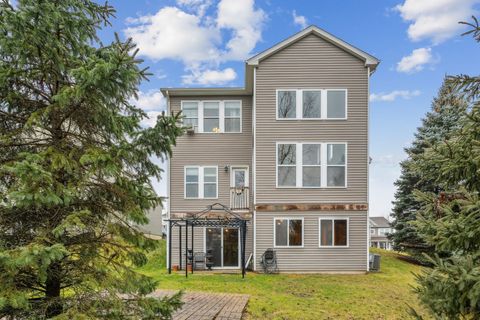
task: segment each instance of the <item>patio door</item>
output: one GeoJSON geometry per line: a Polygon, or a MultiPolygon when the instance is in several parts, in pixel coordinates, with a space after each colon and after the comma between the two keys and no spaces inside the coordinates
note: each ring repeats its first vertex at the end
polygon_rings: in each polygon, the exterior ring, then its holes
{"type": "Polygon", "coordinates": [[[213,263],[213,266],[219,268],[239,268],[239,230],[234,228],[205,228],[205,247],[206,251],[211,250],[213,263]]]}

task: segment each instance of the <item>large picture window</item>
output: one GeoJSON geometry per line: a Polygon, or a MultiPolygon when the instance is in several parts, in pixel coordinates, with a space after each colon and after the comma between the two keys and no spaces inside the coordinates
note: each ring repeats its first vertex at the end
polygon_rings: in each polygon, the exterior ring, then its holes
{"type": "Polygon", "coordinates": [[[185,188],[184,197],[187,199],[216,199],[218,196],[218,167],[214,166],[204,166],[206,167],[198,166],[186,166],[184,172],[185,172],[184,187],[185,188]]]}
{"type": "Polygon", "coordinates": [[[349,244],[348,237],[349,239],[349,222],[348,218],[319,218],[319,247],[347,247],[349,244]]]}
{"type": "Polygon", "coordinates": [[[274,242],[275,240],[274,247],[299,247],[303,246],[303,218],[274,218],[274,235],[275,233],[274,242]]]}
{"type": "Polygon", "coordinates": [[[276,91],[277,111],[277,120],[283,120],[294,119],[298,120],[321,119],[326,119],[339,120],[347,118],[347,89],[279,89],[276,91]]]}
{"type": "Polygon", "coordinates": [[[216,101],[210,100],[208,101],[182,101],[181,106],[183,117],[183,124],[187,127],[195,128],[197,133],[242,133],[242,105],[241,100],[236,100],[216,101]]]}
{"type": "Polygon", "coordinates": [[[347,147],[346,143],[315,143],[311,142],[299,143],[279,142],[277,145],[277,173],[277,187],[282,188],[345,188],[347,185],[347,147]]]}

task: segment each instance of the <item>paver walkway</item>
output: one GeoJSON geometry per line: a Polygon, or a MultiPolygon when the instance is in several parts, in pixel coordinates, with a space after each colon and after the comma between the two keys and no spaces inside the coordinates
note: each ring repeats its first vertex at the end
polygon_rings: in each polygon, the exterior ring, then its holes
{"type": "MultiPolygon", "coordinates": [[[[249,298],[248,295],[237,294],[217,293],[195,292],[185,292],[182,299],[184,306],[173,315],[173,320],[240,320],[241,318],[249,298]]],[[[165,290],[157,290],[152,295],[160,297],[173,294],[177,291],[165,290]]]]}

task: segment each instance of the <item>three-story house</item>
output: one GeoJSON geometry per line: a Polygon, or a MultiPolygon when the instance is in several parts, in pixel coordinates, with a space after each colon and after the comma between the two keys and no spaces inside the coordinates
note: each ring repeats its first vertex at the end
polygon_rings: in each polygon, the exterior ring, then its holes
{"type": "MultiPolygon", "coordinates": [[[[185,125],[190,127],[189,133],[179,139],[169,163],[168,174],[169,220],[182,219],[215,203],[220,203],[247,220],[245,255],[252,258],[254,270],[261,271],[261,255],[271,247],[276,253],[279,272],[364,272],[368,270],[369,231],[368,224],[368,164],[369,78],[379,63],[378,59],[315,26],[311,26],[248,60],[245,65],[245,86],[241,88],[163,88],[162,92],[167,99],[169,112],[183,111],[185,125]]],[[[193,238],[194,252],[210,252],[216,268],[241,268],[239,229],[220,227],[196,228],[193,238]]],[[[185,267],[184,250],[179,236],[180,228],[172,228],[168,253],[169,263],[185,267]]]]}

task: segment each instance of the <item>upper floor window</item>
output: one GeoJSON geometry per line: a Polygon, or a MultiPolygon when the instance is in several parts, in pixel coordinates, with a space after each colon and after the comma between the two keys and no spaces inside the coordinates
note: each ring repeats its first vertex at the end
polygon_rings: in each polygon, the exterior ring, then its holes
{"type": "Polygon", "coordinates": [[[347,119],[347,89],[280,89],[276,91],[277,111],[277,119],[281,120],[284,119],[347,119]]]}
{"type": "Polygon", "coordinates": [[[184,116],[183,122],[185,126],[192,127],[197,127],[198,125],[198,102],[184,102],[182,105],[182,112],[184,116]]]}
{"type": "Polygon", "coordinates": [[[198,133],[239,133],[242,131],[241,110],[241,100],[215,101],[211,100],[209,101],[182,101],[181,105],[183,116],[184,114],[183,122],[185,126],[194,127],[198,133]]]}
{"type": "Polygon", "coordinates": [[[346,180],[347,164],[346,160],[347,152],[347,147],[346,143],[312,143],[277,143],[277,187],[315,188],[326,187],[346,187],[346,180]]]}
{"type": "Polygon", "coordinates": [[[378,230],[378,234],[381,236],[385,236],[390,233],[391,233],[391,232],[390,228],[379,228],[378,230]]]}
{"type": "Polygon", "coordinates": [[[274,218],[274,247],[299,247],[303,246],[303,218],[274,218]]]}
{"type": "Polygon", "coordinates": [[[185,177],[184,181],[185,185],[185,198],[190,199],[213,199],[217,198],[218,190],[218,167],[214,166],[185,166],[185,177]]]}

